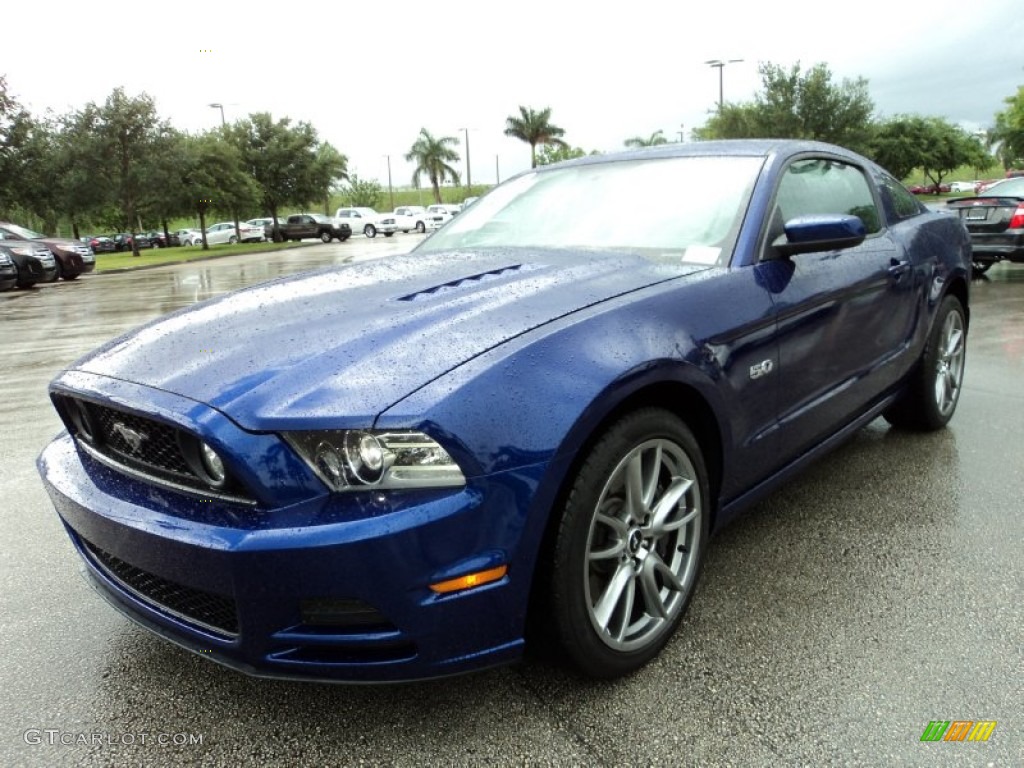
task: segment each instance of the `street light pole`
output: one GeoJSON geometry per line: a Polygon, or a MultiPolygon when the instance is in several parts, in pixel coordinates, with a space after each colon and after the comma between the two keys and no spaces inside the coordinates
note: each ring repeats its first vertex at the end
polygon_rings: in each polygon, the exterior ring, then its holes
{"type": "Polygon", "coordinates": [[[393,211],[395,210],[393,194],[392,180],[390,158],[389,154],[385,156],[387,160],[388,178],[388,183],[389,195],[391,210],[393,211]]]}
{"type": "Polygon", "coordinates": [[[470,155],[469,128],[461,128],[465,135],[466,155],[466,167],[467,189],[467,196],[472,195],[471,174],[470,155]]]}
{"type": "Polygon", "coordinates": [[[224,105],[221,103],[210,103],[208,106],[212,108],[219,108],[220,112],[222,127],[226,127],[226,122],[224,109],[224,105]]]}
{"type": "MultiPolygon", "coordinates": [[[[241,236],[239,220],[235,207],[232,204],[231,208],[237,241],[241,242],[241,236]]],[[[224,109],[224,105],[221,103],[210,103],[208,106],[212,108],[218,108],[220,112],[222,127],[222,133],[226,131],[226,122],[224,109]]],[[[204,234],[204,248],[205,246],[205,232],[204,234]]]]}
{"type": "Polygon", "coordinates": [[[714,59],[703,62],[711,67],[719,69],[719,93],[718,108],[720,112],[724,102],[724,79],[723,74],[724,68],[727,64],[736,63],[740,63],[744,59],[736,59],[726,60],[714,59]]]}

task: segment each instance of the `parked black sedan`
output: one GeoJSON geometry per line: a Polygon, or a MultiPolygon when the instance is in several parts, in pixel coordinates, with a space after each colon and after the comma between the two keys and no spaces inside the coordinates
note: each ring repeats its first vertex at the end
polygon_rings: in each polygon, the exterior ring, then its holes
{"type": "Polygon", "coordinates": [[[109,236],[115,242],[115,250],[118,252],[131,251],[133,240],[137,241],[137,245],[140,250],[152,248],[153,244],[149,238],[141,234],[121,233],[117,233],[109,236]]]}
{"type": "Polygon", "coordinates": [[[144,236],[148,239],[154,247],[162,248],[170,246],[180,246],[181,242],[179,237],[176,233],[165,234],[164,232],[155,230],[143,233],[139,236],[144,236]]]}
{"type": "Polygon", "coordinates": [[[1024,178],[1012,178],[993,184],[977,196],[952,200],[947,203],[947,209],[959,215],[970,233],[973,253],[973,270],[975,274],[985,273],[993,264],[1003,260],[1024,264],[1024,178]]]}
{"type": "Polygon", "coordinates": [[[0,252],[6,253],[14,263],[16,270],[16,285],[20,288],[27,288],[39,282],[51,282],[57,273],[57,265],[56,258],[47,246],[41,243],[15,241],[8,239],[0,238],[0,252]]]}
{"type": "Polygon", "coordinates": [[[105,253],[111,253],[116,251],[116,245],[110,237],[104,236],[88,236],[80,239],[90,247],[94,254],[105,253]]]}

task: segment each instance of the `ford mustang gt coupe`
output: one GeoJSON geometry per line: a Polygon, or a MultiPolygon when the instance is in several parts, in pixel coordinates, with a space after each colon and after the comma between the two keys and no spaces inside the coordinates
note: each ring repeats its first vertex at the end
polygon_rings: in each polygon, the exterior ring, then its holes
{"type": "Polygon", "coordinates": [[[43,450],[37,466],[92,585],[116,608],[155,633],[209,658],[254,675],[351,681],[423,680],[520,659],[527,643],[554,643],[583,675],[608,678],[631,672],[655,657],[683,621],[712,534],[799,469],[881,415],[896,428],[934,431],[951,419],[960,396],[969,321],[970,240],[959,217],[930,212],[893,178],[864,157],[823,143],[762,140],[672,145],[573,161],[525,172],[495,188],[406,255],[273,280],[159,318],[81,359],[55,377],[49,393],[67,429],[43,450]],[[620,216],[622,198],[641,193],[650,203],[627,218],[620,216]]]}

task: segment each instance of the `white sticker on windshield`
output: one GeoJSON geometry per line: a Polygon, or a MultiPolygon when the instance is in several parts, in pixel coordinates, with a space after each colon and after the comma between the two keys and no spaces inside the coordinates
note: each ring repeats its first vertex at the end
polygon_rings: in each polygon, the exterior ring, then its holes
{"type": "Polygon", "coordinates": [[[683,262],[690,262],[702,264],[716,264],[721,254],[721,248],[717,247],[698,245],[686,247],[683,258],[683,262]]]}

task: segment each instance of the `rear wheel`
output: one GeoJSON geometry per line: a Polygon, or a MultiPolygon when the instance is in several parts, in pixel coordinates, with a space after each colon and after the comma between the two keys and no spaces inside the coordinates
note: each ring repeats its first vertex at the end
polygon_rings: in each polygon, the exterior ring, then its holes
{"type": "Polygon", "coordinates": [[[582,672],[595,678],[611,678],[634,671],[656,656],[677,629],[695,588],[709,528],[709,495],[707,474],[700,448],[690,429],[672,413],[651,407],[628,415],[613,425],[595,444],[577,475],[565,505],[554,542],[549,595],[554,631],[569,657],[582,672]]]}
{"type": "Polygon", "coordinates": [[[332,235],[328,232],[325,231],[320,234],[320,238],[323,243],[329,243],[332,239],[332,235]]]}
{"type": "Polygon", "coordinates": [[[386,237],[392,237],[394,234],[394,232],[386,232],[384,233],[386,237]]]}
{"type": "Polygon", "coordinates": [[[891,424],[898,427],[929,431],[941,428],[947,424],[955,411],[961,389],[965,363],[967,330],[965,312],[959,300],[953,296],[946,296],[941,303],[924,352],[907,388],[898,401],[885,411],[884,418],[891,424]]]}

